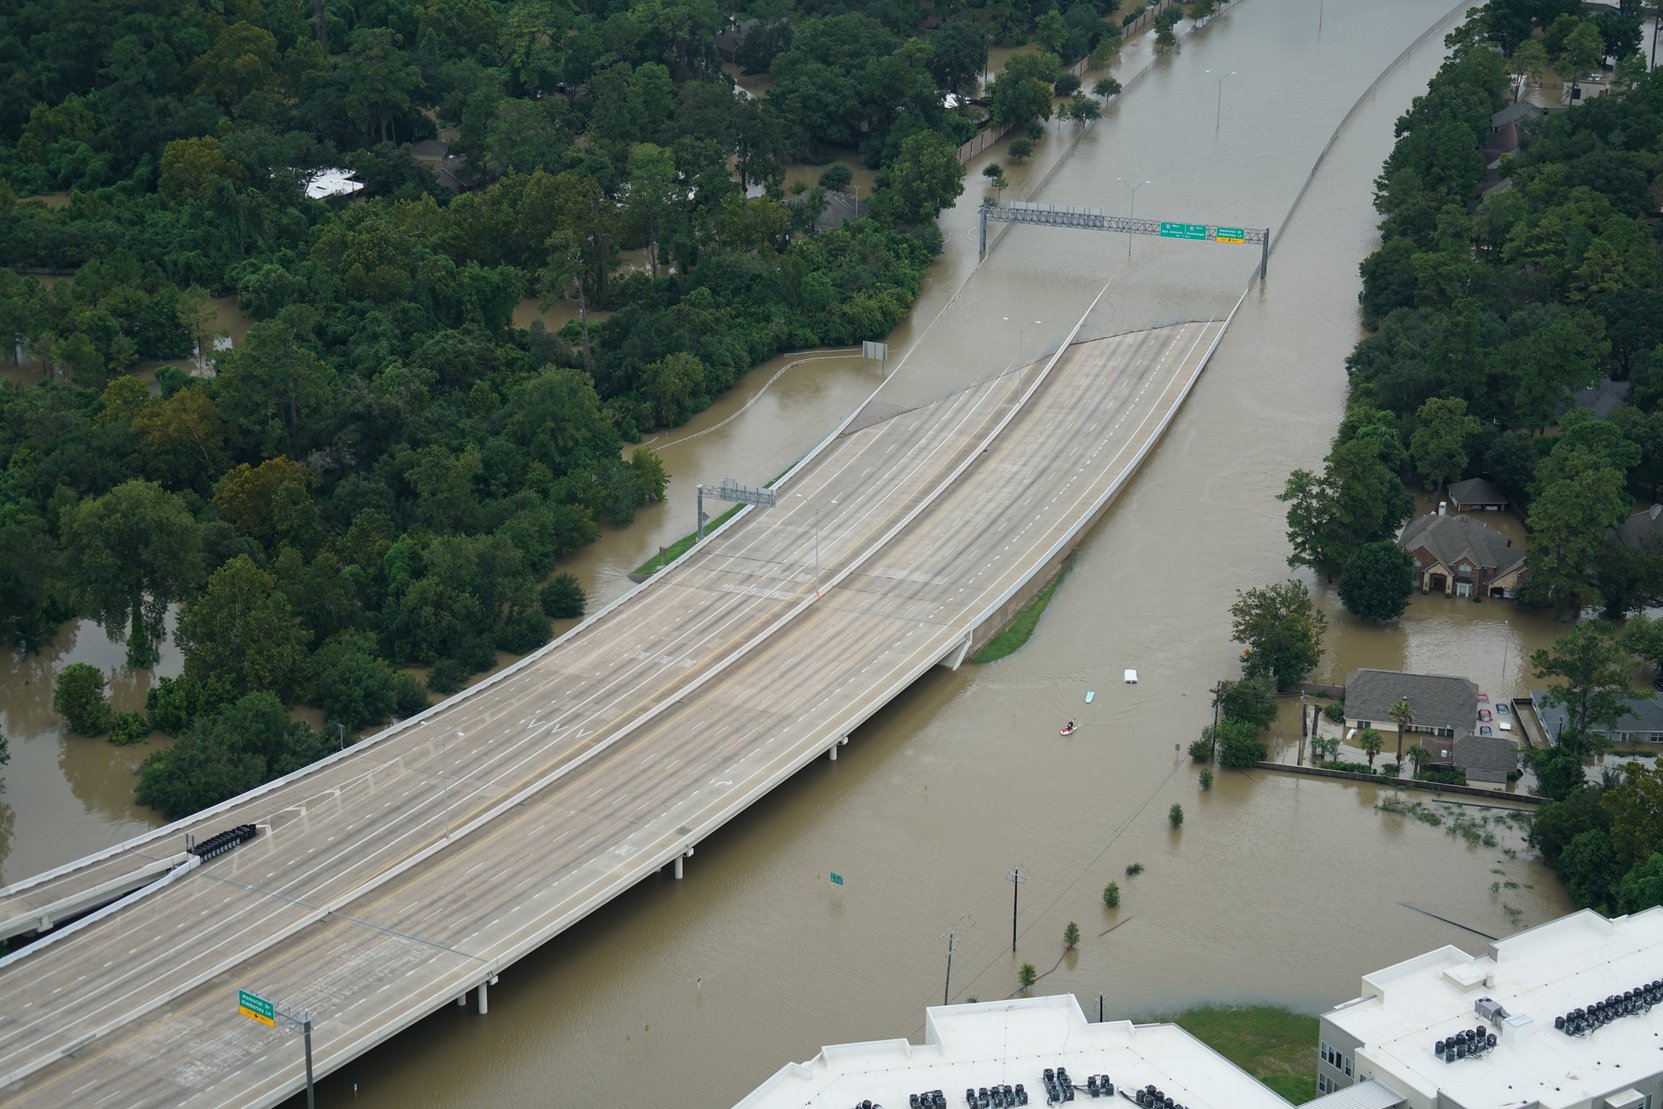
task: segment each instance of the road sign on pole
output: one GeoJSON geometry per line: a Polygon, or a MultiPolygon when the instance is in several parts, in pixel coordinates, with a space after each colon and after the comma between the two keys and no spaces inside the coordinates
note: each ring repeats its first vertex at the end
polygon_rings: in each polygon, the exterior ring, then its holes
{"type": "Polygon", "coordinates": [[[1192,240],[1205,240],[1207,236],[1207,228],[1205,224],[1194,224],[1177,222],[1161,221],[1159,229],[1160,237],[1165,237],[1192,240]]]}
{"type": "Polygon", "coordinates": [[[239,989],[238,996],[240,1013],[269,1027],[275,1028],[275,1009],[272,1002],[248,991],[239,989]]]}
{"type": "Polygon", "coordinates": [[[1245,230],[1241,228],[1232,228],[1220,226],[1216,228],[1214,237],[1217,242],[1245,243],[1245,230]]]}

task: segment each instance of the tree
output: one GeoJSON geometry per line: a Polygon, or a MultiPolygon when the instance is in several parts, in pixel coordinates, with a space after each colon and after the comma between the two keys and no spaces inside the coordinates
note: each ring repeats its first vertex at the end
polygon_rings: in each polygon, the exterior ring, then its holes
{"type": "Polygon", "coordinates": [[[1605,55],[1605,43],[1598,27],[1591,21],[1581,21],[1565,36],[1563,49],[1556,59],[1556,65],[1560,72],[1570,74],[1574,96],[1579,87],[1580,79],[1600,65],[1605,55]]]}
{"type": "Polygon", "coordinates": [[[1432,397],[1423,404],[1416,415],[1422,424],[1411,435],[1410,454],[1426,488],[1432,489],[1461,476],[1466,470],[1468,459],[1465,443],[1482,431],[1483,423],[1468,413],[1466,400],[1459,398],[1432,397]]]}
{"type": "Polygon", "coordinates": [[[1218,761],[1221,766],[1232,769],[1248,769],[1268,757],[1268,747],[1260,737],[1260,729],[1247,721],[1239,720],[1222,720],[1215,731],[1218,749],[1218,761]]]}
{"type": "Polygon", "coordinates": [[[312,656],[308,664],[312,687],[311,701],[324,711],[327,719],[340,722],[352,730],[380,724],[394,711],[398,692],[394,672],[377,654],[375,638],[365,632],[345,631],[334,637],[312,656]]]}
{"type": "Polygon", "coordinates": [[[1232,607],[1232,639],[1247,646],[1243,668],[1246,677],[1269,680],[1277,689],[1288,689],[1305,677],[1321,659],[1322,643],[1327,625],[1326,615],[1316,608],[1304,583],[1291,579],[1285,582],[1237,593],[1239,598],[1232,607]]]}
{"type": "Polygon", "coordinates": [[[1065,950],[1072,950],[1078,945],[1080,938],[1080,930],[1077,923],[1070,921],[1065,927],[1063,938],[1065,950]]]}
{"type": "Polygon", "coordinates": [[[540,604],[545,614],[553,619],[569,619],[582,617],[586,604],[586,595],[576,576],[568,572],[562,572],[555,575],[542,589],[540,595],[540,604]]]}
{"type": "Polygon", "coordinates": [[[97,667],[84,663],[72,663],[61,671],[55,684],[53,706],[73,733],[85,735],[98,735],[108,730],[111,722],[111,709],[106,697],[104,675],[97,667]]]}
{"type": "Polygon", "coordinates": [[[1341,741],[1336,737],[1315,737],[1311,738],[1311,744],[1314,764],[1321,764],[1332,760],[1337,756],[1341,741]]]}
{"type": "Polygon", "coordinates": [[[1019,127],[1035,120],[1050,118],[1052,109],[1052,84],[1061,68],[1059,59],[1054,55],[1020,52],[1011,56],[1000,73],[988,88],[992,126],[996,128],[1019,127]]]}
{"type": "Polygon", "coordinates": [[[1407,696],[1396,699],[1387,713],[1397,726],[1397,751],[1396,760],[1400,770],[1404,759],[1403,737],[1405,729],[1413,723],[1415,716],[1414,706],[1407,696]]]}
{"type": "Polygon", "coordinates": [[[1303,469],[1294,469],[1277,499],[1289,505],[1287,513],[1287,539],[1292,550],[1287,559],[1290,566],[1307,566],[1330,577],[1343,561],[1345,541],[1337,515],[1337,499],[1333,485],[1326,475],[1318,475],[1303,469]]]}
{"type": "Polygon", "coordinates": [[[921,131],[908,136],[902,143],[897,157],[879,177],[877,190],[872,203],[873,215],[897,224],[914,225],[933,221],[942,209],[951,205],[962,192],[965,169],[952,142],[937,132],[921,131]]]}
{"type": "Polygon", "coordinates": [[[1422,767],[1430,762],[1431,752],[1421,743],[1417,742],[1410,747],[1405,754],[1411,763],[1413,776],[1418,777],[1422,767]]]}
{"type": "Polygon", "coordinates": [[[1359,745],[1366,755],[1369,768],[1373,770],[1375,758],[1383,748],[1383,738],[1377,730],[1371,727],[1363,729],[1359,736],[1359,745]]]}
{"type": "Polygon", "coordinates": [[[1550,686],[1543,699],[1545,703],[1566,709],[1567,721],[1559,737],[1549,737],[1568,750],[1586,754],[1599,746],[1590,730],[1595,724],[1614,726],[1629,709],[1637,670],[1635,661],[1609,623],[1598,619],[1580,623],[1545,649],[1532,653],[1531,664],[1536,678],[1561,678],[1565,684],[1550,686]]]}
{"type": "Polygon", "coordinates": [[[1341,570],[1338,593],[1347,610],[1359,617],[1381,623],[1391,622],[1402,616],[1414,587],[1417,566],[1413,557],[1390,539],[1359,546],[1341,570]]]}
{"type": "Polygon", "coordinates": [[[274,92],[278,80],[280,60],[277,41],[270,31],[245,21],[238,21],[223,28],[210,48],[191,64],[190,71],[198,80],[197,91],[218,101],[222,108],[233,109],[249,95],[257,91],[274,92]]]}
{"type": "Polygon", "coordinates": [[[1509,59],[1508,68],[1516,81],[1513,100],[1517,102],[1524,88],[1539,85],[1550,64],[1545,48],[1539,39],[1529,38],[1519,44],[1509,59]]]}
{"type": "Polygon", "coordinates": [[[1033,964],[1024,962],[1021,966],[1019,972],[1019,981],[1022,988],[1026,989],[1032,986],[1037,980],[1037,970],[1033,964]]]}
{"type": "Polygon", "coordinates": [[[1644,863],[1628,871],[1621,880],[1615,892],[1616,912],[1630,915],[1658,905],[1663,905],[1663,854],[1653,852],[1644,863]]]}
{"type": "Polygon", "coordinates": [[[835,162],[822,173],[819,179],[819,185],[829,191],[846,192],[849,188],[853,181],[853,172],[848,165],[840,162],[835,162]]]}
{"type": "Polygon", "coordinates": [[[336,748],[336,738],[289,720],[279,699],[270,692],[253,693],[194,723],[171,749],[154,752],[144,762],[136,795],[138,803],[158,809],[170,818],[180,818],[258,786],[264,782],[309,764],[336,748]]]}
{"type": "Polygon", "coordinates": [[[145,666],[155,663],[167,605],[186,596],[201,576],[202,548],[200,528],[181,498],[150,482],[131,480],[115,487],[107,494],[85,500],[67,512],[62,523],[66,575],[77,606],[114,637],[126,637],[128,665],[145,666]]]}
{"type": "Polygon", "coordinates": [[[1033,153],[1033,142],[1029,139],[1022,136],[1009,142],[1007,150],[1012,161],[1018,165],[1023,164],[1033,153]]]}
{"type": "Polygon", "coordinates": [[[184,655],[185,678],[204,683],[211,679],[224,680],[238,694],[269,690],[282,694],[292,690],[311,635],[293,614],[287,597],[278,590],[276,577],[258,568],[247,555],[237,555],[212,574],[203,593],[184,606],[179,617],[177,638],[184,655]]]}
{"type": "Polygon", "coordinates": [[[658,277],[659,245],[674,229],[674,223],[685,196],[685,187],[678,184],[675,160],[670,150],[648,143],[637,143],[631,146],[629,157],[629,190],[625,213],[647,244],[651,272],[654,279],[658,277]]]}
{"type": "Polygon", "coordinates": [[[399,142],[396,121],[412,111],[417,93],[422,87],[421,69],[409,62],[408,56],[396,46],[396,34],[391,29],[366,27],[352,33],[349,54],[337,68],[342,87],[342,102],[352,123],[362,132],[384,141],[399,142]]]}
{"type": "Polygon", "coordinates": [[[1168,817],[1170,826],[1174,829],[1181,827],[1184,821],[1184,813],[1181,804],[1177,803],[1173,803],[1169,809],[1168,817]]]}
{"type": "Polygon", "coordinates": [[[1163,52],[1176,45],[1175,27],[1183,17],[1183,11],[1178,6],[1162,10],[1155,18],[1153,25],[1156,31],[1155,45],[1158,51],[1163,52]]]}
{"type": "Polygon", "coordinates": [[[1224,682],[1218,693],[1218,707],[1223,718],[1248,721],[1260,729],[1268,728],[1276,719],[1277,709],[1274,690],[1268,681],[1261,679],[1244,679],[1239,681],[1224,682]]]}
{"type": "Polygon", "coordinates": [[[270,549],[285,540],[302,549],[309,547],[319,526],[318,513],[309,493],[310,475],[303,465],[279,455],[252,467],[243,462],[224,474],[214,494],[213,502],[221,517],[241,534],[254,538],[270,549]]]}
{"type": "Polygon", "coordinates": [[[1117,883],[1111,882],[1103,889],[1102,898],[1104,906],[1111,909],[1118,908],[1120,903],[1120,889],[1117,883]]]}
{"type": "Polygon", "coordinates": [[[216,137],[209,135],[196,138],[182,138],[168,143],[162,153],[158,191],[170,200],[185,201],[207,197],[219,183],[240,184],[247,174],[243,166],[226,155],[216,137]]]}

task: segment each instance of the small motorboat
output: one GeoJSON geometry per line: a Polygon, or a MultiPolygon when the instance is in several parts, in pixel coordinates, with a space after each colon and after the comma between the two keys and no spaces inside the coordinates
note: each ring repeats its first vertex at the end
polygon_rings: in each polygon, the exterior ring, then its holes
{"type": "Polygon", "coordinates": [[[1059,734],[1065,736],[1072,734],[1078,730],[1078,725],[1073,722],[1070,722],[1060,730],[1059,734]]]}

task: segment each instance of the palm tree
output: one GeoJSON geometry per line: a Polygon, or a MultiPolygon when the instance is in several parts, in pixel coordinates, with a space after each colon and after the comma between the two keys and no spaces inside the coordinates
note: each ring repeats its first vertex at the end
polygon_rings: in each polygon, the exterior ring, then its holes
{"type": "Polygon", "coordinates": [[[1375,758],[1383,748],[1383,738],[1377,730],[1372,728],[1365,728],[1361,733],[1359,740],[1360,745],[1367,757],[1368,765],[1372,771],[1375,758]]]}
{"type": "Polygon", "coordinates": [[[1405,728],[1414,722],[1414,709],[1410,700],[1406,697],[1401,697],[1391,705],[1388,715],[1395,721],[1397,728],[1397,762],[1400,770],[1404,759],[1403,738],[1405,728]]]}
{"type": "Polygon", "coordinates": [[[1407,755],[1413,765],[1413,775],[1417,777],[1423,764],[1429,761],[1432,753],[1422,743],[1416,743],[1409,748],[1407,755]]]}

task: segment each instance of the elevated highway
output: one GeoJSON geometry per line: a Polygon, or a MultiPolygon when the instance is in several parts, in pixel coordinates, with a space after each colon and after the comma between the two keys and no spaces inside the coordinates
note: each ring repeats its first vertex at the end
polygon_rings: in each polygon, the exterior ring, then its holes
{"type": "Polygon", "coordinates": [[[998,624],[1037,575],[1060,562],[1157,441],[1224,331],[1222,322],[1189,324],[1094,341],[919,408],[857,423],[777,485],[778,507],[749,510],[623,602],[482,686],[303,772],[136,841],[0,891],[0,922],[47,918],[144,868],[167,870],[186,842],[246,822],[263,834],[233,852],[163,879],[116,906],[0,961],[0,1098],[9,1103],[84,1105],[271,1104],[303,1087],[299,1044],[236,1015],[238,987],[313,1013],[317,1073],[325,1074],[439,1007],[474,992],[484,1012],[490,986],[509,965],[641,880],[690,856],[698,843],[806,763],[839,747],[857,726],[934,665],[960,663],[982,630],[998,624]]]}

